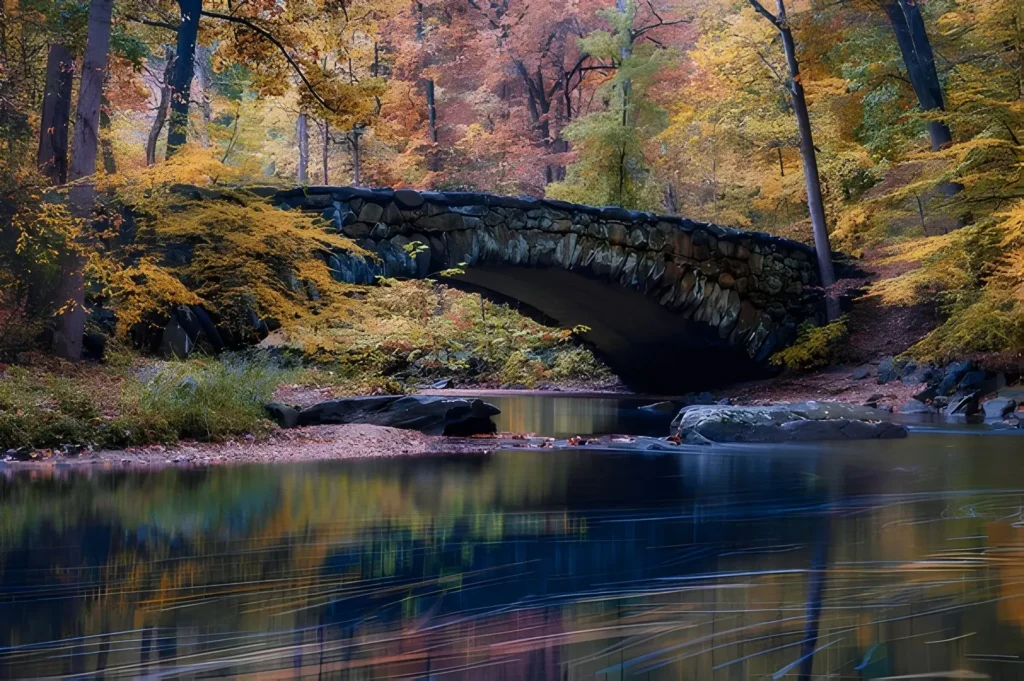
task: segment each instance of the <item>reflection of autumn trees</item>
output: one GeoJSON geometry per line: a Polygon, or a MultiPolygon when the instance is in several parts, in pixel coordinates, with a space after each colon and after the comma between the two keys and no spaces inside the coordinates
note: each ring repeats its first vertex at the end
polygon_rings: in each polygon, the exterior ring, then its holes
{"type": "Polygon", "coordinates": [[[716,457],[615,457],[521,451],[496,456],[165,472],[144,476],[100,476],[4,486],[3,564],[0,568],[0,641],[7,645],[50,640],[58,643],[0,658],[0,676],[70,673],[73,663],[86,672],[103,663],[111,675],[139,675],[157,665],[203,664],[221,674],[368,673],[420,675],[448,670],[456,678],[543,678],[617,677],[620,667],[643,678],[677,678],[681,669],[700,679],[771,676],[798,657],[806,625],[811,540],[807,530],[825,513],[830,517],[830,546],[814,660],[815,675],[850,670],[880,641],[887,645],[884,663],[891,674],[955,668],[973,668],[965,635],[976,630],[995,651],[1008,633],[993,628],[994,615],[1019,625],[1015,530],[990,519],[1009,516],[1017,500],[1006,494],[906,494],[900,482],[848,484],[856,475],[823,462],[818,483],[778,494],[792,479],[791,464],[716,457]],[[958,543],[987,533],[988,557],[978,542],[958,543]],[[74,652],[69,658],[53,654],[60,645],[74,652]]]}

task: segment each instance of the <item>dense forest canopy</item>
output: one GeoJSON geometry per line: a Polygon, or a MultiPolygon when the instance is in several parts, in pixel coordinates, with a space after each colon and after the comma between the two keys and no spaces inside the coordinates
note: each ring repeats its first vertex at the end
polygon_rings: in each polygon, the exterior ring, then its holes
{"type": "MultiPolygon", "coordinates": [[[[3,0],[0,16],[0,249],[2,305],[6,315],[67,312],[67,274],[76,267],[94,281],[118,281],[83,230],[82,197],[66,206],[47,199],[47,188],[95,173],[95,187],[124,197],[162,182],[309,183],[471,190],[550,197],[675,214],[808,240],[857,256],[868,254],[894,266],[869,292],[889,304],[936,303],[947,321],[917,348],[930,357],[1019,350],[1024,343],[1024,191],[1021,160],[1024,135],[1024,5],[1018,0],[771,0],[549,0],[246,0],[3,0]],[[77,266],[66,254],[82,250],[77,266]]],[[[187,297],[165,291],[167,303],[187,297]]]]}

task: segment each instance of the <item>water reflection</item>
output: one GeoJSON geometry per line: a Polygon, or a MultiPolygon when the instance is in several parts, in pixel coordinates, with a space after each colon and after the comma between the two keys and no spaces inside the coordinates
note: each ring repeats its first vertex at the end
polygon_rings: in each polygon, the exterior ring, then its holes
{"type": "Polygon", "coordinates": [[[0,677],[29,676],[239,678],[652,679],[870,678],[961,670],[996,678],[1017,678],[1024,633],[1024,480],[1015,463],[1019,439],[925,434],[900,443],[764,451],[752,448],[652,456],[601,453],[516,451],[486,457],[428,458],[137,474],[9,476],[0,486],[0,677]]]}
{"type": "Polygon", "coordinates": [[[658,399],[608,397],[610,398],[549,395],[516,395],[502,394],[485,396],[486,401],[495,404],[503,412],[495,418],[499,432],[529,433],[558,438],[567,438],[575,435],[628,433],[636,435],[663,436],[669,432],[669,425],[674,415],[646,411],[637,409],[658,399]]]}

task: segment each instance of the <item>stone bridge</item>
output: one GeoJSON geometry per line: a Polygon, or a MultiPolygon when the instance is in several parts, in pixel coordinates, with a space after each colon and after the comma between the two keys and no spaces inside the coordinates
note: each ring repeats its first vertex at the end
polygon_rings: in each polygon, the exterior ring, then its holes
{"type": "Polygon", "coordinates": [[[282,208],[317,212],[338,230],[380,257],[378,262],[338,252],[329,261],[338,280],[369,285],[377,275],[421,278],[465,263],[465,274],[455,277],[462,285],[491,292],[504,301],[516,301],[562,325],[591,327],[585,336],[623,376],[649,388],[668,389],[695,388],[750,375],[774,350],[791,341],[800,322],[820,316],[821,298],[813,249],[807,245],[761,233],[739,231],[685,219],[610,207],[598,208],[557,201],[462,192],[439,192],[341,187],[307,187],[277,193],[271,200],[282,208]],[[427,246],[415,258],[402,247],[417,241],[427,246]]]}

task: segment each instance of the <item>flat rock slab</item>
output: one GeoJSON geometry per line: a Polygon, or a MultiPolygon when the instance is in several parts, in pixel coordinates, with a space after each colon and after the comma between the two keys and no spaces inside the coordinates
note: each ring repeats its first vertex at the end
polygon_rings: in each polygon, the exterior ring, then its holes
{"type": "Polygon", "coordinates": [[[298,414],[297,426],[358,423],[414,430],[431,435],[470,435],[494,432],[496,427],[491,417],[500,413],[498,408],[479,399],[454,398],[416,395],[412,396],[381,396],[348,398],[326,401],[301,410],[298,414]]]}
{"type": "Polygon", "coordinates": [[[904,426],[890,423],[890,413],[868,407],[840,403],[809,402],[763,406],[694,406],[683,409],[672,423],[682,441],[698,444],[741,442],[763,443],[906,438],[908,431],[904,426]]]}

